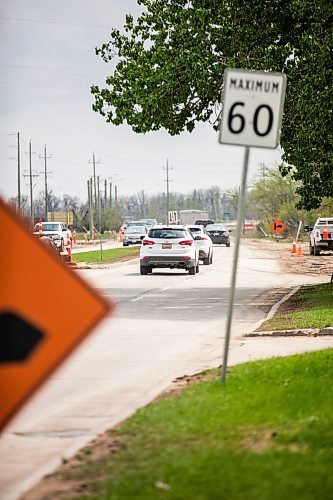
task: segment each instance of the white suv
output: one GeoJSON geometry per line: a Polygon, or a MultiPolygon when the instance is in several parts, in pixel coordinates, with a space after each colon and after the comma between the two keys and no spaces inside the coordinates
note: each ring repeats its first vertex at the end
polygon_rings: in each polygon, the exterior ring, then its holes
{"type": "Polygon", "coordinates": [[[140,274],[145,275],[152,272],[153,268],[175,268],[188,270],[189,274],[192,275],[199,271],[199,253],[191,233],[185,226],[179,225],[155,225],[149,229],[148,234],[143,238],[140,253],[140,274]]]}
{"type": "Polygon", "coordinates": [[[39,223],[35,225],[34,230],[34,235],[46,236],[50,237],[54,242],[60,252],[63,252],[65,248],[69,246],[68,241],[72,242],[72,237],[71,230],[66,227],[66,225],[61,222],[42,222],[42,229],[43,230],[39,231],[39,223]]]}

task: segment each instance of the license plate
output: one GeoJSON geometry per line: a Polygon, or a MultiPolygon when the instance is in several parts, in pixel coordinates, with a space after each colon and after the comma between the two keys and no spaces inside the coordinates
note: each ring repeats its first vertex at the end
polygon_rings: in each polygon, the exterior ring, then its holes
{"type": "Polygon", "coordinates": [[[162,244],[162,249],[172,249],[172,244],[170,243],[166,243],[162,244]]]}

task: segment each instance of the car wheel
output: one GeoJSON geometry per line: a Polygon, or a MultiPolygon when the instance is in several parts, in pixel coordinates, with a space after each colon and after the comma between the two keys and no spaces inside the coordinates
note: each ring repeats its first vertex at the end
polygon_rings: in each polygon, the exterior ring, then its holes
{"type": "Polygon", "coordinates": [[[316,256],[320,255],[321,249],[315,246],[314,247],[314,255],[316,256]]]}
{"type": "Polygon", "coordinates": [[[140,274],[143,275],[147,275],[148,273],[148,268],[145,266],[140,266],[140,274]]]}
{"type": "Polygon", "coordinates": [[[196,273],[199,273],[200,269],[199,264],[199,259],[197,265],[195,269],[196,269],[196,273]]]}
{"type": "Polygon", "coordinates": [[[209,264],[212,264],[213,262],[213,253],[211,253],[210,258],[209,264]]]}
{"type": "Polygon", "coordinates": [[[189,270],[189,274],[191,275],[195,275],[196,273],[196,267],[194,266],[192,267],[190,267],[189,270]]]}
{"type": "Polygon", "coordinates": [[[203,264],[205,265],[209,265],[210,263],[210,257],[208,254],[208,257],[203,259],[203,264]]]}
{"type": "Polygon", "coordinates": [[[123,243],[123,247],[126,247],[130,245],[127,243],[123,243]]]}
{"type": "Polygon", "coordinates": [[[310,243],[309,248],[309,253],[310,255],[314,255],[314,248],[310,243]]]}
{"type": "Polygon", "coordinates": [[[150,274],[152,274],[152,267],[148,267],[147,269],[147,273],[150,274]]]}
{"type": "Polygon", "coordinates": [[[230,247],[230,242],[228,242],[227,244],[226,242],[226,247],[230,247]]]}

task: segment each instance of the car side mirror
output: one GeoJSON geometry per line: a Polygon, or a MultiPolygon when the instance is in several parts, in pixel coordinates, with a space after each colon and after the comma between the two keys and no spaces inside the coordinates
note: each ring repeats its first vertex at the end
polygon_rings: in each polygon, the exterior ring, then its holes
{"type": "Polygon", "coordinates": [[[305,232],[307,233],[312,231],[313,227],[311,227],[307,225],[305,226],[304,227],[304,232],[305,232]]]}

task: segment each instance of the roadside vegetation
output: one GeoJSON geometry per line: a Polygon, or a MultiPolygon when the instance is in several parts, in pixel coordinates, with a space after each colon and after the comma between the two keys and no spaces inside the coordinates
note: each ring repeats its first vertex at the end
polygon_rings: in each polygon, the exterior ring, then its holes
{"type": "Polygon", "coordinates": [[[169,395],[139,411],[116,429],[109,431],[100,440],[100,448],[96,444],[82,450],[71,465],[67,464],[50,478],[53,485],[59,483],[66,491],[66,498],[73,498],[180,499],[184,498],[199,499],[274,499],[288,498],[299,499],[330,498],[333,490],[331,467],[333,456],[333,392],[332,387],[333,349],[243,364],[230,368],[226,385],[221,385],[218,370],[205,372],[178,395],[169,395]]]}
{"type": "Polygon", "coordinates": [[[113,263],[119,261],[125,260],[128,258],[138,257],[140,248],[137,245],[132,247],[107,249],[102,251],[96,250],[86,252],[78,253],[72,255],[72,259],[74,262],[97,263],[113,263]]]}
{"type": "Polygon", "coordinates": [[[272,319],[265,321],[258,329],[259,331],[280,330],[288,330],[300,328],[319,328],[328,327],[333,325],[333,285],[329,283],[317,285],[307,286],[302,287],[289,300],[282,304],[272,319]]]}

